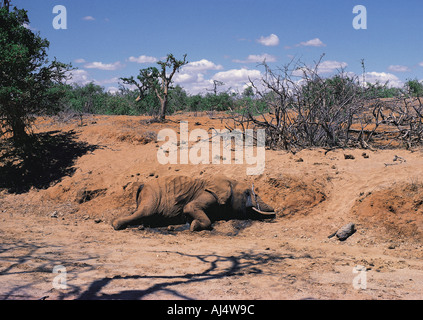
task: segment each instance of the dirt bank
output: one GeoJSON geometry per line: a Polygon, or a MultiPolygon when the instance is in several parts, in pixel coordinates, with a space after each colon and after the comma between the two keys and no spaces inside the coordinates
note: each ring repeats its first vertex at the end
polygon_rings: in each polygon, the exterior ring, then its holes
{"type": "Polygon", "coordinates": [[[49,152],[44,155],[48,166],[42,173],[19,180],[22,174],[17,164],[3,162],[0,166],[3,190],[0,194],[0,298],[5,299],[90,299],[408,299],[422,299],[423,277],[423,204],[423,159],[421,150],[336,150],[327,152],[322,149],[304,150],[295,154],[279,151],[266,150],[265,171],[259,176],[246,176],[247,164],[161,165],[157,160],[157,151],[163,143],[154,140],[159,129],[171,128],[179,132],[179,120],[188,120],[190,129],[225,128],[225,120],[193,115],[174,115],[167,124],[149,123],[147,117],[105,116],[85,116],[82,127],[79,119],[69,119],[65,122],[50,118],[38,119],[35,130],[49,152]],[[136,190],[139,184],[163,176],[174,174],[197,176],[217,173],[253,183],[264,200],[276,208],[278,216],[272,221],[232,221],[215,223],[213,230],[190,233],[185,226],[178,226],[175,230],[135,228],[117,232],[110,227],[111,218],[134,210],[136,190]],[[349,222],[355,223],[357,231],[344,242],[327,236],[349,222]],[[58,273],[53,273],[54,266],[63,266],[66,271],[67,289],[54,289],[53,282],[58,273]],[[357,276],[365,282],[357,289],[357,276]],[[366,270],[361,275],[356,266],[363,266],[366,270]]]}

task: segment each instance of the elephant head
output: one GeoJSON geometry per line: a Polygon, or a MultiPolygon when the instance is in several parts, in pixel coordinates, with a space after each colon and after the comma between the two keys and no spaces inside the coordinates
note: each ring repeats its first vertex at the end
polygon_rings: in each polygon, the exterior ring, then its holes
{"type": "Polygon", "coordinates": [[[240,183],[234,183],[232,190],[232,200],[231,204],[233,210],[237,212],[241,212],[246,215],[247,218],[265,218],[274,217],[275,213],[274,208],[264,202],[257,194],[254,189],[254,184],[250,187],[244,184],[240,183]]]}
{"type": "Polygon", "coordinates": [[[245,219],[257,219],[270,218],[275,216],[275,212],[273,208],[262,200],[257,194],[254,189],[254,185],[250,186],[233,180],[225,179],[215,180],[215,183],[206,190],[214,194],[220,205],[227,204],[235,216],[234,218],[245,219]]]}

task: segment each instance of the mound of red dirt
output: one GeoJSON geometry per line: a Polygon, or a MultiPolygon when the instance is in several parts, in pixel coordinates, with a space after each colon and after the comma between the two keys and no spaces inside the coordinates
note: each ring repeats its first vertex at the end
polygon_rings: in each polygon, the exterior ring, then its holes
{"type": "Polygon", "coordinates": [[[376,228],[381,228],[387,233],[381,232],[381,236],[383,235],[397,239],[406,239],[413,238],[417,240],[423,239],[423,184],[417,182],[396,184],[394,186],[362,195],[355,203],[353,210],[359,218],[363,222],[376,228]]]}
{"type": "Polygon", "coordinates": [[[277,204],[276,209],[279,215],[289,217],[299,214],[306,215],[313,208],[317,205],[326,200],[327,197],[325,193],[325,182],[319,177],[300,177],[296,175],[279,174],[275,176],[270,176],[266,179],[264,188],[258,190],[273,203],[277,204]]]}

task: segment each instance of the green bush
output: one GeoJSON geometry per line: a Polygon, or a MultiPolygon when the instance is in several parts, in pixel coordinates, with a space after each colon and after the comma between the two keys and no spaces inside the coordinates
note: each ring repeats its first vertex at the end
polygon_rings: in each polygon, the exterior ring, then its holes
{"type": "MultiPolygon", "coordinates": [[[[80,85],[76,84],[63,86],[61,90],[65,92],[61,100],[61,109],[81,113],[103,114],[114,115],[143,115],[158,116],[157,111],[160,104],[156,95],[152,92],[147,90],[142,99],[135,101],[139,95],[139,90],[130,90],[121,86],[119,91],[115,93],[106,92],[104,88],[91,82],[85,85],[80,85]]],[[[180,86],[170,87],[168,102],[167,114],[170,115],[178,111],[190,111],[194,112],[203,111],[231,111],[240,112],[247,110],[255,115],[263,112],[267,112],[268,108],[265,100],[256,98],[252,93],[239,95],[234,93],[223,92],[215,94],[214,93],[190,95],[180,86]]]]}
{"type": "Polygon", "coordinates": [[[392,88],[387,87],[388,83],[382,84],[379,82],[374,83],[376,84],[367,83],[366,94],[371,98],[391,98],[398,97],[402,94],[402,90],[400,88],[390,87],[392,88]]]}
{"type": "Polygon", "coordinates": [[[405,87],[409,94],[414,97],[422,97],[423,95],[423,84],[416,79],[412,80],[408,80],[405,84],[405,87]]]}
{"type": "Polygon", "coordinates": [[[26,10],[14,8],[14,10],[9,12],[9,8],[5,6],[0,8],[0,125],[0,136],[8,132],[12,133],[12,139],[14,146],[29,149],[31,145],[27,131],[31,126],[34,114],[49,114],[57,112],[57,106],[63,95],[63,87],[61,83],[71,66],[59,62],[55,59],[50,62],[47,56],[47,51],[49,47],[49,41],[25,27],[29,22],[26,10]]]}

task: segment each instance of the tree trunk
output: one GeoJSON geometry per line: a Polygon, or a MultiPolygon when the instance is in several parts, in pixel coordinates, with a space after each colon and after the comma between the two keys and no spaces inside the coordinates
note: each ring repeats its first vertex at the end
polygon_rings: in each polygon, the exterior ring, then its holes
{"type": "Polygon", "coordinates": [[[13,137],[12,140],[15,147],[21,148],[25,148],[27,142],[29,137],[25,129],[25,124],[19,119],[13,119],[10,124],[13,133],[13,137]]]}
{"type": "Polygon", "coordinates": [[[168,83],[167,81],[164,85],[163,96],[158,95],[160,102],[160,110],[159,119],[162,121],[166,120],[165,119],[167,108],[168,89],[168,83]]]}
{"type": "Polygon", "coordinates": [[[3,7],[7,9],[8,12],[9,10],[10,4],[10,0],[4,0],[3,3],[3,7]]]}
{"type": "Polygon", "coordinates": [[[160,109],[160,113],[159,117],[161,121],[163,121],[165,120],[167,105],[167,97],[162,98],[164,99],[160,99],[160,105],[161,105],[160,109]]]}

